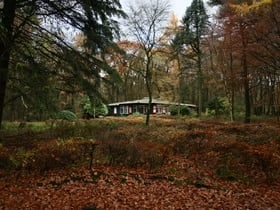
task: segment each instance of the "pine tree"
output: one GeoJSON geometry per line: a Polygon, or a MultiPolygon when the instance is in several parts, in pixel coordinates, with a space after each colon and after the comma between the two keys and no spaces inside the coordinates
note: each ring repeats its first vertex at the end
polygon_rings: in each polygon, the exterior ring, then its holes
{"type": "Polygon", "coordinates": [[[207,28],[208,19],[208,15],[206,14],[206,10],[204,6],[203,0],[193,0],[191,6],[186,9],[185,15],[182,21],[183,24],[182,29],[179,33],[180,33],[180,38],[183,44],[184,44],[188,47],[190,46],[194,56],[197,68],[198,91],[198,98],[199,108],[198,113],[201,114],[202,110],[202,95],[203,81],[202,58],[203,55],[201,43],[202,40],[207,28]]]}
{"type": "MultiPolygon", "coordinates": [[[[5,96],[8,79],[8,74],[11,69],[10,60],[12,53],[16,53],[16,49],[21,48],[29,51],[29,47],[33,48],[35,53],[39,53],[55,63],[61,67],[61,65],[65,66],[65,71],[69,71],[73,77],[77,78],[78,84],[82,86],[84,90],[94,89],[95,84],[91,81],[97,81],[101,79],[99,74],[101,70],[109,74],[113,74],[112,70],[106,63],[102,57],[110,48],[118,49],[114,42],[114,38],[119,32],[118,23],[113,17],[126,17],[118,0],[98,0],[52,1],[40,0],[36,1],[22,0],[4,0],[0,8],[0,91],[0,128],[1,126],[5,96]],[[86,39],[84,44],[91,52],[81,52],[75,49],[65,35],[66,29],[79,31],[85,35],[86,39]],[[91,77],[96,77],[96,80],[91,80],[91,77]],[[34,41],[31,45],[29,44],[30,40],[34,41]],[[45,46],[46,42],[50,48],[45,46]],[[37,20],[33,19],[37,16],[37,20]]],[[[52,73],[60,73],[57,71],[52,73]]]]}

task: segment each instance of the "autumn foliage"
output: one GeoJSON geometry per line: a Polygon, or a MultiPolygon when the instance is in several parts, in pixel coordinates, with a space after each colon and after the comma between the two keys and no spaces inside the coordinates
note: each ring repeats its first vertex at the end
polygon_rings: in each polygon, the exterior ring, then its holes
{"type": "Polygon", "coordinates": [[[111,118],[97,119],[89,121],[63,122],[47,122],[45,131],[36,131],[29,127],[12,131],[5,129],[1,132],[0,163],[0,186],[1,190],[0,207],[4,209],[81,209],[85,208],[110,209],[214,209],[278,209],[280,205],[280,187],[279,183],[280,169],[280,148],[279,125],[275,122],[256,122],[249,125],[216,121],[207,119],[193,120],[185,118],[153,116],[150,127],[146,127],[142,116],[123,118],[111,118]]]}

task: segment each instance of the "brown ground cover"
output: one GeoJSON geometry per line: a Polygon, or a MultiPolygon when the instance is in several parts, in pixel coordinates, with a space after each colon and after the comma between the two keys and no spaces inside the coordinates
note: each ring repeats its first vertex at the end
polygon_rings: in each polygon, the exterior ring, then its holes
{"type": "Polygon", "coordinates": [[[161,117],[153,116],[150,128],[145,127],[143,117],[112,118],[97,119],[89,121],[67,122],[57,122],[44,131],[36,131],[30,127],[11,131],[3,130],[0,134],[1,141],[0,148],[0,209],[6,209],[107,209],[280,209],[280,203],[280,134],[280,127],[279,123],[271,121],[256,122],[251,124],[231,123],[206,119],[198,120],[183,118],[161,117]]]}

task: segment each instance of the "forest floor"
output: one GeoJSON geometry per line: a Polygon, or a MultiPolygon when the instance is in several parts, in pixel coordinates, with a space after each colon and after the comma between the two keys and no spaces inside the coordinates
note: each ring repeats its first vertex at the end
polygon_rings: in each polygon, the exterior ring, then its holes
{"type": "Polygon", "coordinates": [[[182,118],[164,117],[153,117],[149,129],[144,124],[144,117],[112,118],[75,122],[45,122],[46,130],[35,131],[33,125],[18,129],[3,128],[0,135],[0,209],[280,209],[280,124],[272,121],[255,122],[251,124],[232,123],[206,119],[202,120],[182,118]],[[90,163],[93,159],[92,168],[90,163]]]}

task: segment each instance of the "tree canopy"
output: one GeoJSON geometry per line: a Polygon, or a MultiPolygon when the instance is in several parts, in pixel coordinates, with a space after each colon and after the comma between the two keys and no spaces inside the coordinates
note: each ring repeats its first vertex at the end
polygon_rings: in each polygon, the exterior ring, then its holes
{"type": "MultiPolygon", "coordinates": [[[[214,14],[208,14],[207,8],[202,0],[193,0],[190,6],[186,8],[184,17],[180,20],[173,14],[168,21],[169,9],[169,2],[164,0],[142,1],[132,2],[123,10],[119,1],[99,0],[60,1],[38,0],[3,0],[0,6],[0,118],[6,120],[43,120],[56,117],[58,113],[71,107],[71,111],[78,117],[83,117],[83,98],[88,98],[91,104],[103,104],[140,99],[147,96],[175,102],[179,104],[197,104],[199,116],[208,116],[209,104],[221,97],[227,104],[227,108],[213,116],[223,115],[231,120],[242,119],[249,123],[252,117],[263,116],[280,116],[279,61],[280,8],[279,1],[268,0],[256,1],[228,1],[210,0],[207,5],[220,5],[214,14]],[[120,27],[119,22],[127,17],[124,21],[128,27],[120,27]]],[[[150,111],[145,119],[148,125],[150,111]]]]}
{"type": "Polygon", "coordinates": [[[114,39],[119,32],[118,22],[116,18],[125,17],[125,13],[121,9],[120,1],[52,1],[4,0],[3,6],[0,10],[0,28],[1,32],[0,47],[0,71],[1,75],[0,108],[0,118],[2,119],[6,91],[7,83],[13,79],[10,75],[17,71],[16,67],[19,62],[27,66],[23,69],[35,68],[37,72],[45,71],[48,76],[55,75],[57,80],[62,80],[70,85],[72,90],[79,88],[87,92],[90,96],[94,95],[100,97],[101,95],[96,87],[101,79],[100,72],[102,71],[113,75],[113,70],[104,62],[103,55],[111,49],[117,49],[114,39]],[[74,34],[76,32],[82,33],[85,37],[83,44],[89,51],[82,51],[75,49],[68,34],[72,30],[74,34]]]}

